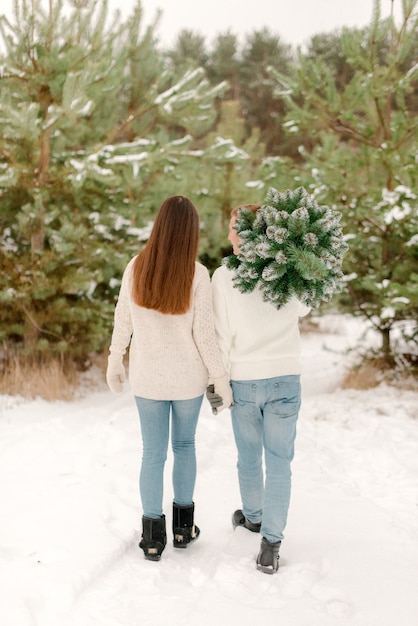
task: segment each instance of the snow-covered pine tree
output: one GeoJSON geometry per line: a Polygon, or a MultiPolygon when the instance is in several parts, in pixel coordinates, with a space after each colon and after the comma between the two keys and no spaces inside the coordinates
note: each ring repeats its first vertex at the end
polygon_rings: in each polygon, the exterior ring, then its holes
{"type": "Polygon", "coordinates": [[[340,223],[341,213],[335,211],[326,206],[319,206],[311,195],[302,186],[294,190],[279,191],[274,188],[269,189],[263,205],[254,213],[245,209],[240,209],[234,227],[239,235],[240,245],[239,255],[234,254],[224,259],[224,264],[234,272],[233,283],[243,293],[251,292],[256,288],[261,290],[264,300],[279,308],[295,297],[308,306],[316,308],[323,302],[329,301],[333,294],[341,290],[342,269],[342,259],[348,248],[344,240],[340,223]]]}
{"type": "Polygon", "coordinates": [[[202,70],[197,68],[177,77],[165,69],[163,60],[155,45],[152,26],[143,30],[141,5],[139,1],[130,17],[123,21],[119,15],[108,15],[107,1],[33,0],[15,0],[13,20],[1,15],[0,170],[0,340],[10,351],[17,350],[32,355],[56,353],[83,360],[89,352],[102,349],[108,342],[119,278],[127,261],[141,245],[139,230],[167,194],[168,182],[191,141],[192,133],[210,126],[216,111],[212,104],[221,88],[210,87],[202,70]],[[164,186],[157,191],[158,180],[164,173],[164,186]]]}
{"type": "Polygon", "coordinates": [[[350,249],[344,260],[346,287],[339,297],[339,303],[345,310],[368,319],[381,335],[381,355],[392,366],[400,353],[413,361],[418,351],[418,202],[416,193],[418,177],[418,120],[417,113],[418,91],[418,40],[416,36],[418,25],[417,0],[402,1],[403,17],[399,22],[392,15],[384,19],[381,14],[381,3],[376,1],[370,26],[361,30],[344,30],[341,34],[341,52],[350,68],[346,81],[318,54],[312,59],[300,55],[299,66],[292,80],[276,73],[278,96],[285,99],[290,110],[286,124],[294,135],[301,134],[300,153],[306,161],[298,165],[297,180],[315,193],[316,200],[326,203],[342,212],[344,229],[349,239],[350,249]],[[303,144],[303,137],[314,138],[315,148],[303,144]]]}

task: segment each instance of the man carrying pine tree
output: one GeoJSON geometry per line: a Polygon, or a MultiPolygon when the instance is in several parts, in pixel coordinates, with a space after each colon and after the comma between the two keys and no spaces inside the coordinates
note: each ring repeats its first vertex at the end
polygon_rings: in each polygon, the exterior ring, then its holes
{"type": "MultiPolygon", "coordinates": [[[[294,454],[296,427],[301,401],[299,319],[337,290],[341,259],[346,250],[337,216],[326,207],[319,207],[303,188],[282,194],[271,188],[264,205],[242,205],[231,212],[229,237],[234,253],[213,274],[212,287],[215,325],[222,354],[230,375],[234,401],[231,408],[233,431],[238,453],[237,465],[242,507],[234,512],[232,519],[234,527],[240,526],[262,535],[260,550],[257,559],[257,569],[270,575],[278,571],[279,552],[289,508],[291,485],[291,464],[294,454]],[[263,450],[265,462],[265,482],[263,467],[263,450]]],[[[208,398],[214,408],[219,398],[208,389],[208,398]]]]}

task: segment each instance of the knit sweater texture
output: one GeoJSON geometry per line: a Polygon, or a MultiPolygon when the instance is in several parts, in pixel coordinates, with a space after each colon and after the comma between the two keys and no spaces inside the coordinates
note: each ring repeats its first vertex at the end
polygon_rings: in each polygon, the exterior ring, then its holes
{"type": "Polygon", "coordinates": [[[264,301],[260,290],[256,289],[250,293],[241,293],[233,284],[233,272],[222,265],[214,273],[212,279],[212,290],[215,324],[218,340],[226,367],[232,380],[257,380],[287,375],[300,375],[300,349],[299,318],[309,313],[310,309],[294,298],[279,310],[270,303],[264,301]]]}
{"type": "Polygon", "coordinates": [[[129,345],[129,382],[134,395],[155,400],[181,400],[194,398],[202,394],[206,389],[209,379],[213,380],[226,375],[217,341],[214,327],[210,280],[208,270],[198,262],[195,263],[195,273],[192,286],[191,305],[187,312],[179,315],[165,314],[139,306],[132,299],[132,270],[135,259],[131,259],[124,272],[118,300],[115,310],[114,325],[110,348],[111,354],[122,359],[129,345]]]}

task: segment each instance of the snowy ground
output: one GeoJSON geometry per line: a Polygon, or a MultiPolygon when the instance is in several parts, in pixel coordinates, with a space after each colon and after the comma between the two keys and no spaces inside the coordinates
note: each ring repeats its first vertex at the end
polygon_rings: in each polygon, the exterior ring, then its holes
{"type": "MultiPolygon", "coordinates": [[[[418,572],[418,393],[383,386],[367,391],[341,390],[339,386],[347,359],[342,349],[355,344],[361,327],[351,318],[329,316],[322,321],[328,332],[303,334],[304,369],[303,373],[304,399],[299,422],[291,507],[278,575],[269,576],[256,571],[254,562],[260,537],[239,528],[233,533],[229,515],[240,505],[235,468],[235,453],[228,411],[214,418],[205,400],[198,428],[198,477],[195,497],[197,522],[202,531],[198,543],[186,550],[175,550],[169,542],[160,563],[147,562],[138,547],[140,512],[138,481],[141,446],[136,409],[129,390],[118,397],[103,389],[71,403],[0,397],[0,625],[5,626],[210,626],[234,623],[238,626],[275,623],[290,626],[418,626],[417,576],[418,572]]],[[[165,500],[169,523],[172,498],[168,459],[165,500]]]]}

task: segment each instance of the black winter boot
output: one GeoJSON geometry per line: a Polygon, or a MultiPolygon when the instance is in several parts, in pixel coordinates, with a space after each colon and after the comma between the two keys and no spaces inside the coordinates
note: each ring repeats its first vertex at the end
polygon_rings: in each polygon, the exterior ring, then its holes
{"type": "Polygon", "coordinates": [[[138,546],[143,549],[146,560],[159,561],[162,553],[166,545],[166,524],[165,517],[163,514],[162,517],[156,519],[143,516],[142,519],[142,526],[143,528],[141,540],[138,546]]]}
{"type": "Polygon", "coordinates": [[[172,522],[173,536],[173,546],[177,548],[186,548],[188,544],[194,542],[198,537],[200,533],[200,529],[194,524],[194,503],[187,506],[180,506],[173,502],[173,518],[172,522]]]}
{"type": "Polygon", "coordinates": [[[260,532],[261,526],[261,522],[254,523],[249,520],[244,516],[243,512],[239,509],[234,512],[232,516],[232,522],[234,530],[237,526],[242,526],[244,527],[252,532],[256,532],[256,533],[260,532]]]}
{"type": "Polygon", "coordinates": [[[270,542],[263,537],[261,543],[260,550],[256,561],[258,570],[268,574],[273,574],[278,571],[279,563],[279,551],[281,543],[280,541],[276,542],[270,542]]]}

